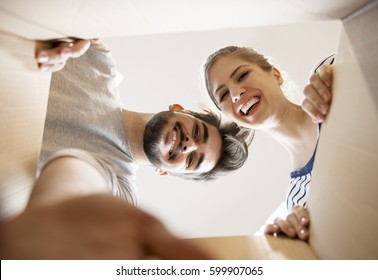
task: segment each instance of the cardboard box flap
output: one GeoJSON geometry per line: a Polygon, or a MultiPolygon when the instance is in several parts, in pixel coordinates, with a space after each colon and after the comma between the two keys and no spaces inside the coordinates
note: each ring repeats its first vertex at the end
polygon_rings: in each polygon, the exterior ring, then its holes
{"type": "Polygon", "coordinates": [[[0,217],[9,217],[15,215],[24,208],[33,183],[35,179],[35,171],[41,147],[43,130],[46,111],[51,74],[38,71],[36,62],[34,58],[35,44],[36,43],[6,34],[0,33],[0,60],[3,64],[0,68],[0,129],[1,133],[0,142],[1,159],[0,164],[0,217]]]}
{"type": "Polygon", "coordinates": [[[375,18],[372,22],[370,17],[366,17],[360,13],[360,17],[354,19],[359,21],[358,28],[348,29],[343,29],[341,36],[335,70],[332,107],[327,121],[323,124],[314,169],[314,173],[309,200],[309,208],[312,222],[310,244],[319,257],[323,259],[378,259],[378,243],[375,239],[378,235],[378,144],[378,108],[376,100],[377,92],[371,90],[377,88],[378,80],[367,78],[364,74],[368,72],[376,73],[378,65],[378,35],[375,31],[378,27],[378,4],[374,8],[375,18]],[[356,32],[365,33],[363,41],[350,41],[350,34],[356,32]],[[358,55],[356,53],[363,52],[367,47],[372,55],[367,57],[362,54],[358,55]]]}

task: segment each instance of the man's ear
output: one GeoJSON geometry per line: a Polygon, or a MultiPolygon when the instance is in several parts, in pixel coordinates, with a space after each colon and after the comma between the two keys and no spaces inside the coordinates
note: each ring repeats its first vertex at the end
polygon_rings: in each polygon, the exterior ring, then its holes
{"type": "Polygon", "coordinates": [[[185,110],[184,107],[183,107],[179,104],[171,104],[173,105],[169,105],[169,110],[172,111],[181,111],[185,110]]]}
{"type": "Polygon", "coordinates": [[[170,174],[166,171],[164,171],[158,168],[156,168],[155,171],[155,173],[161,176],[166,176],[170,174]]]}
{"type": "Polygon", "coordinates": [[[280,72],[276,67],[272,67],[274,68],[272,69],[274,77],[276,78],[280,86],[282,85],[284,81],[280,72]]]}

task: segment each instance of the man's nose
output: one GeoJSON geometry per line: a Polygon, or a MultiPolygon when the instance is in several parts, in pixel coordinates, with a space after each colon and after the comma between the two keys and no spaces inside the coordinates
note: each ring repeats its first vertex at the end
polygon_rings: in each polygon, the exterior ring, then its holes
{"type": "Polygon", "coordinates": [[[182,152],[185,153],[190,153],[195,150],[198,149],[198,144],[191,138],[187,136],[184,140],[183,145],[182,152]]]}

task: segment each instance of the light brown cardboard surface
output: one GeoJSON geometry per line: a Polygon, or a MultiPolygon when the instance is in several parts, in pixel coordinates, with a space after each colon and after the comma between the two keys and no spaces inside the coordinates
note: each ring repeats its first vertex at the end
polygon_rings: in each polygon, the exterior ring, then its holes
{"type": "Polygon", "coordinates": [[[17,36],[24,38],[35,39],[33,38],[40,39],[61,38],[65,36],[60,33],[49,30],[42,26],[40,26],[29,21],[25,20],[21,18],[15,14],[3,9],[1,6],[4,3],[0,2],[0,31],[17,36]]]}
{"type": "Polygon", "coordinates": [[[312,250],[306,242],[283,237],[263,236],[236,236],[232,237],[225,237],[203,238],[191,239],[190,241],[201,248],[207,251],[218,259],[229,260],[248,260],[246,259],[256,260],[314,260],[318,259],[312,250]]]}
{"type": "Polygon", "coordinates": [[[37,65],[34,56],[35,43],[0,32],[0,59],[1,63],[0,72],[0,129],[1,133],[0,142],[0,152],[1,156],[0,165],[0,217],[6,217],[14,215],[24,207],[35,177],[35,171],[42,141],[42,136],[47,104],[49,86],[51,74],[37,71],[37,65]]]}
{"type": "Polygon", "coordinates": [[[371,22],[371,17],[366,17],[362,14],[357,18],[358,22],[357,27],[351,22],[353,29],[343,29],[338,51],[333,92],[334,97],[331,110],[327,121],[323,124],[314,169],[314,173],[309,200],[309,207],[312,223],[310,234],[310,245],[321,259],[378,259],[378,243],[376,239],[378,234],[378,109],[376,101],[377,77],[376,73],[374,79],[368,79],[364,73],[371,72],[375,74],[378,66],[378,20],[378,5],[374,6],[375,19],[371,22]],[[363,39],[358,41],[350,41],[351,35],[363,39]],[[368,48],[371,56],[365,56],[362,52],[368,48]]]}

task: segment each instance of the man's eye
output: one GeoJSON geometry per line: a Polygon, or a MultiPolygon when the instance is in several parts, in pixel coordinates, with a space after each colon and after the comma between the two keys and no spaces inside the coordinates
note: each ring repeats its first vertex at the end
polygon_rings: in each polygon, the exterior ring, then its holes
{"type": "Polygon", "coordinates": [[[224,101],[224,100],[227,96],[229,93],[229,91],[224,91],[226,92],[221,93],[219,100],[220,103],[224,101]]]}
{"type": "Polygon", "coordinates": [[[195,126],[195,128],[193,134],[193,138],[195,141],[198,137],[199,133],[199,127],[197,123],[195,126]]]}
{"type": "Polygon", "coordinates": [[[249,72],[247,70],[246,72],[242,72],[238,79],[238,82],[242,81],[242,80],[248,76],[249,72]]]}
{"type": "Polygon", "coordinates": [[[193,155],[191,152],[187,158],[187,162],[186,167],[187,169],[190,168],[193,162],[193,155]]]}

